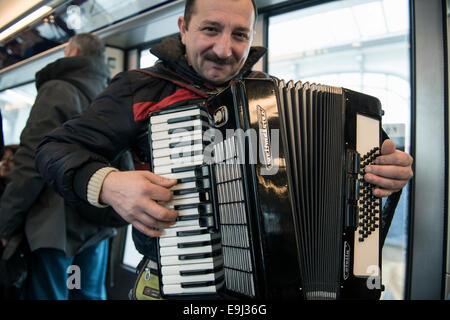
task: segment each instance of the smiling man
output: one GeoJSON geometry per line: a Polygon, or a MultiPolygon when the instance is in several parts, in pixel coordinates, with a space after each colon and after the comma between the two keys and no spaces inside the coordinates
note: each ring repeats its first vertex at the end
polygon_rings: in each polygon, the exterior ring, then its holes
{"type": "MultiPolygon", "coordinates": [[[[115,77],[107,89],[95,99],[88,110],[80,117],[71,120],[51,133],[42,141],[36,156],[37,166],[48,184],[57,190],[71,203],[88,202],[95,206],[111,206],[127,221],[133,225],[133,237],[137,250],[150,260],[157,260],[156,237],[162,234],[161,230],[173,225],[179,213],[161,205],[157,201],[169,201],[172,197],[170,189],[177,181],[161,177],[149,171],[150,159],[150,148],[147,134],[149,113],[169,107],[203,102],[208,96],[216,94],[219,88],[226,86],[232,80],[247,77],[270,77],[266,74],[253,72],[252,67],[266,52],[265,48],[252,46],[257,13],[253,0],[186,0],[185,15],[178,19],[180,34],[166,38],[150,51],[160,59],[154,66],[145,70],[124,72],[115,77]],[[137,167],[145,170],[121,172],[111,167],[110,162],[130,148],[134,153],[137,167]]],[[[382,150],[384,157],[367,177],[378,183],[380,195],[385,196],[401,189],[412,176],[410,155],[395,151],[395,147],[388,141],[389,145],[382,150]]]]}

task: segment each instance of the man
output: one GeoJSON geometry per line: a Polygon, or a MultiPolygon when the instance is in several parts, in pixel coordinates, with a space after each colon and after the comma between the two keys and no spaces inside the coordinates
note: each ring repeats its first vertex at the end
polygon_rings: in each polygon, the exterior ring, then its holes
{"type": "Polygon", "coordinates": [[[41,139],[52,130],[77,115],[88,106],[91,100],[106,87],[109,77],[109,70],[104,61],[104,46],[98,37],[90,34],[79,34],[70,39],[64,51],[65,56],[48,65],[36,74],[36,85],[38,93],[25,127],[21,135],[20,147],[15,155],[15,167],[10,175],[10,181],[1,199],[0,206],[0,236],[3,245],[7,245],[9,239],[24,231],[32,252],[30,272],[23,294],[24,299],[106,299],[105,281],[108,251],[108,238],[115,234],[115,229],[96,225],[82,216],[84,214],[96,214],[90,206],[78,207],[65,203],[64,199],[48,187],[35,168],[34,154],[41,139]],[[78,283],[73,283],[68,287],[67,279],[70,275],[79,276],[78,283]],[[78,275],[73,274],[75,269],[67,269],[72,265],[77,265],[78,275]],[[69,290],[71,286],[79,289],[69,290]]]}
{"type": "Polygon", "coordinates": [[[19,146],[17,145],[8,145],[4,147],[4,152],[0,162],[0,196],[2,195],[5,189],[7,184],[9,181],[9,175],[12,170],[14,166],[14,155],[17,150],[19,146]]]}
{"type": "MultiPolygon", "coordinates": [[[[249,0],[197,0],[186,2],[185,15],[178,20],[180,35],[169,37],[151,50],[161,61],[150,69],[153,75],[134,71],[125,72],[117,76],[110,85],[93,103],[80,119],[70,121],[47,136],[41,144],[37,154],[37,165],[45,180],[72,202],[87,201],[96,206],[110,205],[127,221],[133,225],[133,238],[138,251],[156,261],[155,237],[161,235],[161,230],[173,224],[178,213],[162,206],[156,202],[171,200],[170,188],[176,184],[175,180],[167,179],[146,171],[120,172],[110,167],[108,163],[130,147],[138,157],[140,162],[148,163],[150,154],[146,131],[149,112],[175,105],[184,105],[204,100],[205,95],[216,93],[217,89],[228,85],[231,80],[252,75],[251,68],[266,51],[262,47],[251,47],[256,19],[256,8],[254,2],[249,0]]],[[[376,196],[386,196],[401,189],[412,176],[411,166],[412,160],[409,155],[395,150],[392,141],[388,140],[383,146],[377,165],[367,171],[366,180],[379,186],[374,192],[376,196]]]]}

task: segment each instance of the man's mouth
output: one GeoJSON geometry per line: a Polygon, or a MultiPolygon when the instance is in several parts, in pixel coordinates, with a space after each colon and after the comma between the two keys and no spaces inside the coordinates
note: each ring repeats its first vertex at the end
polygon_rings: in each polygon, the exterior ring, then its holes
{"type": "Polygon", "coordinates": [[[204,57],[205,60],[212,62],[217,65],[222,66],[230,65],[234,63],[234,60],[232,56],[228,57],[224,59],[218,57],[216,54],[212,53],[206,53],[204,57]]]}

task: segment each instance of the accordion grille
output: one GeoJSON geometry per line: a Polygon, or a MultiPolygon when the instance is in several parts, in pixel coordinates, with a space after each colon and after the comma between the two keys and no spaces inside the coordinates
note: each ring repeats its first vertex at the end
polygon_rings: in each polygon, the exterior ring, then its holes
{"type": "Polygon", "coordinates": [[[216,146],[215,159],[215,173],[220,221],[220,228],[222,249],[224,260],[224,271],[226,288],[231,291],[251,297],[255,295],[255,288],[252,257],[246,213],[246,208],[241,167],[237,160],[237,155],[234,147],[236,142],[234,137],[224,140],[223,144],[216,146]],[[228,152],[217,152],[217,150],[223,150],[223,148],[228,152]]]}

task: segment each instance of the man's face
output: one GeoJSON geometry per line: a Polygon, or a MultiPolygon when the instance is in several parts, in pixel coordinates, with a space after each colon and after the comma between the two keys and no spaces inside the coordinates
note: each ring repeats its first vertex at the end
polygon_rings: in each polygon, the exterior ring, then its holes
{"type": "Polygon", "coordinates": [[[253,38],[254,31],[253,27],[255,18],[253,6],[251,0],[197,0],[195,4],[195,8],[188,26],[186,26],[183,17],[179,17],[178,24],[180,30],[182,43],[186,46],[186,54],[188,62],[199,75],[214,84],[219,85],[228,81],[238,73],[244,64],[247,58],[253,38]]]}
{"type": "Polygon", "coordinates": [[[14,166],[14,157],[13,153],[10,149],[6,149],[2,159],[1,158],[0,165],[0,177],[5,178],[3,177],[7,177],[12,170],[14,166]]]}

